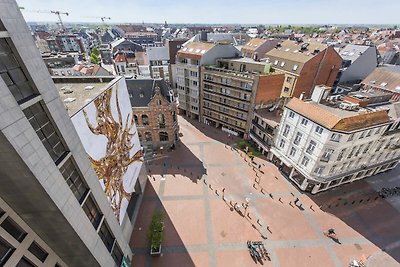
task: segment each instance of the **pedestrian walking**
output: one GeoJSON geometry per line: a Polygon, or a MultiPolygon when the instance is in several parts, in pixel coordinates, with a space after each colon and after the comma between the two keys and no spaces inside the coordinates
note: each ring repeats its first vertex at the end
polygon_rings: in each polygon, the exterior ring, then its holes
{"type": "Polygon", "coordinates": [[[273,200],[273,196],[272,193],[269,193],[269,195],[273,200]]]}
{"type": "Polygon", "coordinates": [[[294,202],[294,203],[296,206],[299,200],[299,198],[296,198],[294,202]]]}
{"type": "Polygon", "coordinates": [[[282,203],[283,203],[281,199],[281,197],[279,197],[278,201],[282,203]]]}

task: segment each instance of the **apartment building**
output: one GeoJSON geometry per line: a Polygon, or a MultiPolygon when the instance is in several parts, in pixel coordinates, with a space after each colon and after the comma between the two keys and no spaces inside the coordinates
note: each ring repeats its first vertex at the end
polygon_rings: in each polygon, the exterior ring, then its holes
{"type": "Polygon", "coordinates": [[[275,48],[265,54],[265,59],[267,63],[272,63],[274,68],[283,71],[286,76],[282,89],[281,96],[284,97],[299,97],[303,92],[307,97],[311,96],[313,88],[319,84],[324,84],[331,87],[334,83],[342,63],[342,59],[333,47],[318,43],[308,43],[298,42],[290,40],[284,41],[275,48]]]}
{"type": "Polygon", "coordinates": [[[263,62],[258,62],[248,58],[238,58],[234,59],[220,59],[215,66],[202,66],[201,103],[201,119],[204,123],[213,125],[231,134],[247,138],[249,132],[254,109],[256,105],[265,105],[276,102],[280,95],[281,89],[285,78],[283,73],[278,71],[271,71],[270,65],[263,62]]]}
{"type": "Polygon", "coordinates": [[[139,74],[139,66],[138,66],[135,54],[132,52],[116,52],[113,62],[114,70],[117,75],[130,75],[134,76],[139,74]]]}
{"type": "Polygon", "coordinates": [[[278,108],[279,102],[274,104],[273,104],[268,107],[255,109],[251,123],[250,135],[249,135],[251,142],[255,144],[259,151],[266,156],[267,156],[272,146],[274,146],[274,142],[278,129],[281,118],[282,111],[278,108]]]}
{"type": "Polygon", "coordinates": [[[264,57],[265,53],[269,52],[270,50],[274,49],[279,42],[279,40],[275,39],[265,39],[253,38],[247,43],[242,47],[241,51],[243,56],[249,58],[251,58],[255,60],[259,60],[264,57]]]}
{"type": "Polygon", "coordinates": [[[322,191],[393,169],[397,165],[400,158],[399,103],[390,103],[391,94],[380,92],[362,91],[351,93],[342,100],[335,96],[326,98],[331,88],[324,86],[317,86],[310,101],[304,101],[297,98],[292,98],[285,108],[275,141],[275,145],[271,150],[269,159],[280,167],[281,171],[302,190],[314,193],[322,191]]]}
{"type": "Polygon", "coordinates": [[[180,112],[191,118],[196,119],[200,119],[200,95],[201,73],[201,66],[206,65],[215,65],[217,58],[230,58],[237,57],[240,53],[233,45],[202,42],[188,42],[178,51],[176,64],[173,68],[173,78],[176,82],[176,86],[178,93],[178,107],[180,112]]]}
{"type": "Polygon", "coordinates": [[[168,47],[164,46],[162,47],[147,47],[146,52],[148,57],[150,73],[151,77],[155,79],[160,78],[162,78],[168,82],[169,82],[169,51],[168,47]]]}
{"type": "Polygon", "coordinates": [[[46,40],[49,48],[51,52],[79,52],[84,53],[88,51],[89,51],[89,49],[88,44],[86,44],[84,39],[83,38],[76,35],[71,34],[69,35],[58,35],[52,38],[49,38],[46,40]]]}
{"type": "Polygon", "coordinates": [[[348,44],[344,48],[340,49],[339,53],[343,60],[341,68],[338,74],[336,84],[353,84],[358,83],[367,77],[378,65],[378,54],[376,47],[370,46],[348,44]]]}
{"type": "Polygon", "coordinates": [[[392,101],[400,101],[400,66],[389,65],[385,65],[374,69],[361,83],[361,88],[365,90],[372,90],[390,93],[392,94],[392,101]]]}
{"type": "Polygon", "coordinates": [[[179,128],[177,118],[177,104],[171,89],[164,79],[129,79],[127,83],[130,101],[134,118],[136,123],[139,138],[144,150],[145,157],[150,156],[155,152],[167,151],[174,147],[179,138],[179,128]]]}
{"type": "Polygon", "coordinates": [[[33,41],[29,30],[15,1],[2,1],[0,12],[0,146],[1,178],[0,199],[0,266],[119,266],[133,256],[128,243],[129,239],[118,221],[99,182],[99,178],[91,165],[83,145],[53,83],[44,63],[33,41]]]}

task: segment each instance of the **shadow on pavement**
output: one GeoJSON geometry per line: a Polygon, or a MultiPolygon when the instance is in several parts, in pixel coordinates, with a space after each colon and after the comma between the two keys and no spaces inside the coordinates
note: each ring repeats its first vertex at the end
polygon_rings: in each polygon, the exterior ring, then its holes
{"type": "Polygon", "coordinates": [[[203,162],[198,159],[190,150],[186,145],[179,141],[176,146],[175,150],[171,152],[164,154],[165,157],[162,157],[156,160],[146,162],[146,164],[149,175],[181,175],[190,179],[192,182],[197,183],[203,175],[208,173],[204,167],[203,162]]]}
{"type": "Polygon", "coordinates": [[[195,265],[185,246],[171,220],[155,190],[152,183],[149,180],[145,189],[144,196],[137,220],[130,241],[130,246],[134,255],[132,259],[132,267],[143,266],[150,267],[173,266],[177,266],[194,267],[195,265]],[[150,242],[147,238],[148,229],[153,215],[155,211],[160,211],[164,216],[164,237],[162,242],[161,255],[156,256],[150,255],[150,242]]]}
{"type": "Polygon", "coordinates": [[[398,262],[400,262],[400,211],[391,205],[386,199],[382,199],[378,194],[365,180],[361,180],[350,183],[329,191],[309,196],[320,208],[320,209],[337,217],[389,255],[398,262]]]}

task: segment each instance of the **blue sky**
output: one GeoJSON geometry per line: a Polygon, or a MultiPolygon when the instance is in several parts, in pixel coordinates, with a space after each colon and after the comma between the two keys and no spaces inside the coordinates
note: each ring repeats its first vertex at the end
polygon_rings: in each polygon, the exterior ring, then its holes
{"type": "Polygon", "coordinates": [[[170,23],[223,23],[260,24],[373,24],[400,24],[400,0],[387,0],[381,3],[375,0],[240,0],[153,0],[17,0],[18,5],[25,8],[23,15],[27,21],[56,21],[56,16],[51,14],[30,12],[37,10],[58,10],[71,13],[68,17],[63,17],[64,21],[76,22],[81,21],[94,22],[99,20],[94,17],[112,17],[111,23],[124,22],[162,22],[166,21],[170,23]]]}

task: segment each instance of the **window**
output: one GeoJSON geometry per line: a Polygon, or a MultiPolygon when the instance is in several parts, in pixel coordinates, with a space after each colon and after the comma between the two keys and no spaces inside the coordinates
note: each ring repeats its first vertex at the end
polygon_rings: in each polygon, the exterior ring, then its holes
{"type": "Polygon", "coordinates": [[[168,141],[169,140],[168,135],[168,133],[166,132],[160,132],[159,135],[160,141],[168,141]]]}
{"type": "Polygon", "coordinates": [[[330,170],[329,173],[330,174],[334,173],[337,166],[338,165],[333,165],[330,170]]]}
{"type": "Polygon", "coordinates": [[[367,152],[372,144],[373,142],[372,141],[368,143],[363,152],[363,154],[367,153],[367,152]]]}
{"type": "Polygon", "coordinates": [[[305,167],[307,166],[309,162],[309,158],[305,157],[303,157],[301,164],[302,165],[305,167]]]}
{"type": "Polygon", "coordinates": [[[366,132],[364,131],[363,131],[360,136],[359,139],[361,139],[365,137],[366,132]]]}
{"type": "Polygon", "coordinates": [[[318,166],[314,171],[314,173],[318,174],[316,175],[321,175],[323,171],[325,168],[325,166],[318,166]]]}
{"type": "Polygon", "coordinates": [[[294,118],[295,114],[294,112],[290,111],[289,112],[289,118],[294,118]]]}
{"type": "Polygon", "coordinates": [[[346,148],[345,148],[341,150],[338,156],[337,160],[340,161],[341,161],[346,150],[346,148]]]}
{"type": "Polygon", "coordinates": [[[89,196],[84,203],[82,207],[88,218],[96,230],[103,216],[96,204],[91,194],[89,196]]]}
{"type": "Polygon", "coordinates": [[[174,110],[172,113],[173,122],[176,122],[177,118],[176,113],[174,110]]]}
{"type": "Polygon", "coordinates": [[[279,61],[277,60],[275,60],[274,63],[274,65],[278,65],[279,61]]]}
{"type": "Polygon", "coordinates": [[[366,137],[367,137],[371,136],[372,132],[372,130],[368,130],[367,135],[366,133],[366,137]]]}
{"type": "Polygon", "coordinates": [[[316,146],[316,142],[312,140],[311,140],[308,147],[307,148],[306,152],[309,154],[313,154],[312,153],[314,150],[316,146]]]}
{"type": "Polygon", "coordinates": [[[89,190],[88,186],[85,183],[82,177],[71,158],[69,158],[60,168],[60,172],[61,172],[65,180],[70,188],[72,192],[80,203],[83,201],[86,195],[89,190]]]}
{"type": "Polygon", "coordinates": [[[308,120],[304,118],[302,118],[301,124],[305,126],[308,124],[308,120]]]}
{"type": "Polygon", "coordinates": [[[341,137],[341,135],[336,133],[333,133],[331,136],[331,141],[339,142],[341,137]]]}
{"type": "Polygon", "coordinates": [[[115,243],[111,256],[112,256],[114,260],[117,265],[117,266],[121,266],[122,261],[123,257],[123,254],[121,249],[118,244],[119,243],[115,243]]]}
{"type": "Polygon", "coordinates": [[[62,159],[66,155],[67,151],[65,147],[62,143],[60,138],[56,131],[55,127],[54,127],[40,102],[39,102],[25,109],[24,112],[27,118],[34,129],[39,138],[42,142],[48,152],[55,163],[58,164],[62,159]]]}
{"type": "Polygon", "coordinates": [[[294,144],[298,145],[300,143],[302,136],[303,135],[299,132],[297,132],[294,142],[294,144]]]}
{"type": "Polygon", "coordinates": [[[35,265],[29,261],[29,260],[24,257],[18,262],[19,263],[15,266],[18,267],[36,267],[36,265],[35,265]]]}
{"type": "Polygon", "coordinates": [[[29,251],[42,262],[44,262],[46,259],[48,255],[48,253],[35,242],[33,242],[28,249],[28,251],[29,251]]]}
{"type": "Polygon", "coordinates": [[[22,228],[9,217],[7,217],[1,224],[0,226],[14,238],[18,241],[21,242],[23,241],[27,234],[22,228]]]}
{"type": "Polygon", "coordinates": [[[290,151],[290,156],[294,157],[296,153],[296,150],[293,146],[290,151]]]}
{"type": "Polygon", "coordinates": [[[279,147],[283,149],[285,145],[285,142],[282,138],[279,145],[279,147]]]}
{"type": "Polygon", "coordinates": [[[19,103],[23,102],[23,100],[28,99],[35,95],[35,90],[33,86],[32,82],[30,82],[16,56],[12,51],[11,44],[11,39],[7,38],[0,38],[0,76],[2,77],[12,94],[19,103]]]}
{"type": "Polygon", "coordinates": [[[348,140],[348,141],[352,141],[354,138],[354,133],[352,134],[350,134],[348,140]]]}
{"type": "Polygon", "coordinates": [[[162,102],[159,98],[157,101],[157,105],[162,105],[162,102]]]}
{"type": "Polygon", "coordinates": [[[147,126],[148,124],[149,126],[149,120],[147,115],[142,115],[142,121],[143,125],[147,126]]]}
{"type": "Polygon", "coordinates": [[[292,70],[295,71],[298,69],[298,65],[294,65],[292,70]]]}
{"type": "Polygon", "coordinates": [[[98,233],[101,239],[109,252],[111,252],[115,239],[110,230],[105,220],[104,220],[100,228],[98,233]]]}
{"type": "Polygon", "coordinates": [[[157,120],[158,120],[159,128],[165,128],[165,118],[164,114],[160,113],[162,114],[159,114],[157,120]]]}
{"type": "Polygon", "coordinates": [[[323,130],[323,128],[319,126],[317,126],[315,130],[315,132],[319,133],[317,134],[322,134],[323,130]]]}
{"type": "Polygon", "coordinates": [[[285,61],[282,61],[280,66],[283,67],[284,67],[285,63],[285,61]]]}
{"type": "Polygon", "coordinates": [[[0,266],[4,266],[7,261],[15,250],[15,248],[13,247],[0,237],[0,266]]]}
{"type": "Polygon", "coordinates": [[[287,137],[288,133],[289,135],[290,130],[290,126],[289,125],[285,125],[285,130],[284,128],[283,136],[287,137]]]}
{"type": "Polygon", "coordinates": [[[145,132],[145,141],[148,142],[152,141],[152,136],[150,132],[145,132]]]}
{"type": "Polygon", "coordinates": [[[351,158],[356,150],[357,146],[356,146],[352,147],[352,148],[350,152],[347,157],[348,159],[351,158]]]}
{"type": "Polygon", "coordinates": [[[284,92],[287,93],[291,90],[290,89],[289,87],[284,87],[284,92]]]}
{"type": "Polygon", "coordinates": [[[291,83],[292,79],[292,77],[287,77],[286,80],[286,82],[291,83]]]}
{"type": "Polygon", "coordinates": [[[322,156],[321,161],[325,162],[329,162],[331,156],[334,152],[334,150],[329,148],[327,149],[326,149],[322,156]]]}
{"type": "Polygon", "coordinates": [[[0,207],[0,217],[2,217],[5,213],[0,207]]]}
{"type": "Polygon", "coordinates": [[[381,128],[377,128],[376,132],[374,133],[376,134],[380,134],[381,128]]]}
{"type": "Polygon", "coordinates": [[[133,115],[134,119],[136,125],[139,125],[138,119],[137,115],[133,115]]]}

